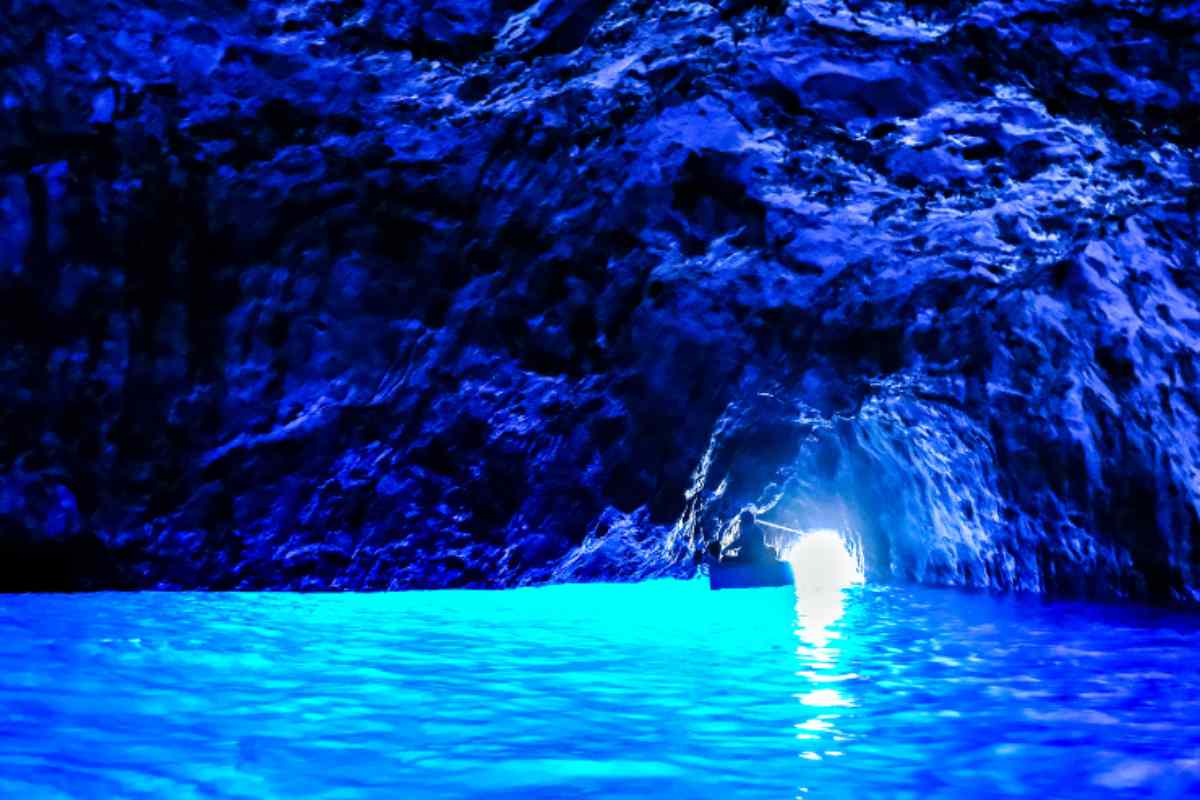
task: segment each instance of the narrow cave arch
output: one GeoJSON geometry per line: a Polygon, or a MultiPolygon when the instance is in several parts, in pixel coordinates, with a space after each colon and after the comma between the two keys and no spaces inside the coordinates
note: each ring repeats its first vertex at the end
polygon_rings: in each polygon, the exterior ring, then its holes
{"type": "Polygon", "coordinates": [[[850,531],[828,528],[793,528],[763,519],[758,519],[754,522],[768,532],[768,542],[779,558],[790,565],[796,589],[802,591],[838,589],[865,582],[861,537],[850,531]]]}
{"type": "Polygon", "coordinates": [[[694,476],[676,534],[687,541],[699,562],[701,556],[737,551],[742,519],[748,515],[759,525],[764,540],[782,559],[804,537],[814,532],[835,532],[842,547],[854,562],[856,571],[869,581],[882,581],[892,577],[892,558],[887,526],[869,503],[866,514],[860,506],[869,500],[862,489],[872,482],[855,479],[856,471],[869,468],[847,446],[843,423],[763,394],[730,408],[715,428],[710,444],[694,476]]]}
{"type": "Polygon", "coordinates": [[[1037,591],[1044,589],[1036,548],[1025,545],[1043,535],[1034,517],[1010,517],[988,432],[960,409],[894,387],[865,399],[853,408],[833,413],[810,408],[801,399],[778,392],[756,394],[733,403],[715,426],[707,449],[695,472],[674,537],[701,562],[705,554],[736,547],[738,517],[748,512],[756,519],[797,531],[836,530],[870,582],[911,581],[931,584],[1037,591]]]}

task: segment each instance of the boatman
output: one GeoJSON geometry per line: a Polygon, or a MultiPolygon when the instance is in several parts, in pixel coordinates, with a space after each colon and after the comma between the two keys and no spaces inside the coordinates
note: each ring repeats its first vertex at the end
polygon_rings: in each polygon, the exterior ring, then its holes
{"type": "Polygon", "coordinates": [[[773,562],[779,559],[773,550],[766,545],[761,527],[756,524],[753,513],[748,510],[743,510],[738,518],[738,537],[736,541],[738,546],[738,551],[735,562],[756,563],[766,561],[773,562]]]}

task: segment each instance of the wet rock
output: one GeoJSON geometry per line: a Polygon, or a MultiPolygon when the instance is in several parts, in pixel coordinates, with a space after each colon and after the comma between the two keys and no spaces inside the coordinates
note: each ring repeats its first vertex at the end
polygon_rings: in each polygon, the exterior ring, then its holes
{"type": "Polygon", "coordinates": [[[612,0],[537,0],[528,9],[510,17],[499,36],[499,45],[502,50],[532,55],[550,53],[565,53],[579,48],[587,39],[597,19],[612,4],[612,0]]]}
{"type": "Polygon", "coordinates": [[[929,86],[939,86],[917,66],[889,61],[863,62],[832,62],[811,57],[798,59],[774,59],[763,64],[765,72],[789,94],[796,107],[825,119],[846,122],[861,118],[917,117],[931,102],[929,86]]]}
{"type": "Polygon", "coordinates": [[[685,575],[744,511],[791,526],[841,527],[861,546],[871,578],[1195,603],[1200,582],[1196,366],[1198,307],[1197,17],[1188,3],[996,2],[647,3],[640,0],[172,3],[159,6],[20,0],[0,28],[0,466],[0,588],[170,587],[335,589],[476,586],[685,575]]]}
{"type": "Polygon", "coordinates": [[[501,10],[493,0],[426,0],[416,3],[395,4],[383,2],[371,3],[363,14],[365,27],[371,30],[364,43],[369,44],[372,37],[377,37],[390,46],[404,47],[419,56],[460,60],[478,55],[492,47],[501,19],[501,10]]]}

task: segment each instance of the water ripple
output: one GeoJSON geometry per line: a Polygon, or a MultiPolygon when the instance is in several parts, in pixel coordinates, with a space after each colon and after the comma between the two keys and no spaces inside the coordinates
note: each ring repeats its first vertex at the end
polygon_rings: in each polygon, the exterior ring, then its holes
{"type": "Polygon", "coordinates": [[[785,589],[712,593],[696,581],[555,587],[495,593],[459,592],[359,595],[216,594],[120,594],[0,597],[0,796],[29,798],[500,797],[1179,797],[1200,791],[1200,638],[1196,618],[1138,609],[891,587],[855,587],[830,595],[797,597],[785,589]]]}

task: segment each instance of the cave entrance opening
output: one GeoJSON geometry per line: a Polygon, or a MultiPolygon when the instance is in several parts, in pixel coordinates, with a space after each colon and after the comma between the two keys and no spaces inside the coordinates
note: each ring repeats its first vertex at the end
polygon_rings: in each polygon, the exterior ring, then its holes
{"type": "Polygon", "coordinates": [[[767,530],[770,545],[781,559],[790,565],[797,594],[834,592],[864,582],[865,578],[862,554],[852,537],[845,532],[830,528],[798,529],[759,519],[755,522],[767,530]]]}

